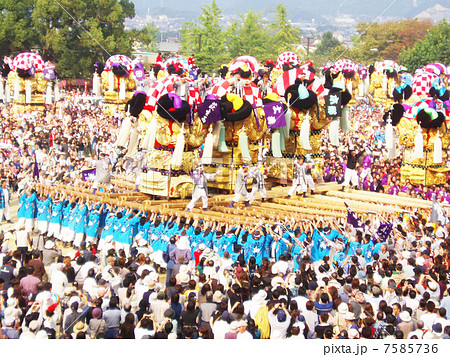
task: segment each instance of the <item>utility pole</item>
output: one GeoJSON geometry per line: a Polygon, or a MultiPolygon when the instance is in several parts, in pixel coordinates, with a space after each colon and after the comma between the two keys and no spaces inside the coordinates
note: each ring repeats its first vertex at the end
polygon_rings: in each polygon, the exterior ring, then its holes
{"type": "Polygon", "coordinates": [[[197,40],[199,40],[198,44],[199,50],[199,54],[201,51],[201,43],[202,35],[204,34],[198,34],[199,39],[197,40]]]}
{"type": "Polygon", "coordinates": [[[309,56],[310,48],[310,40],[315,38],[311,37],[307,37],[307,56],[309,56]]]}

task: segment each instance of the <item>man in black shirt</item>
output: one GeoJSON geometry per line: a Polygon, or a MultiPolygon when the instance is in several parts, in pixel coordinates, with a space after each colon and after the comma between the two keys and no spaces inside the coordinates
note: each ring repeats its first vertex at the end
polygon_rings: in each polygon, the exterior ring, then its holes
{"type": "Polygon", "coordinates": [[[359,185],[359,180],[358,175],[356,170],[356,166],[360,157],[364,154],[365,150],[364,149],[357,153],[354,149],[350,149],[347,158],[347,166],[345,172],[345,177],[343,185],[343,187],[349,186],[350,182],[355,189],[359,185]]]}

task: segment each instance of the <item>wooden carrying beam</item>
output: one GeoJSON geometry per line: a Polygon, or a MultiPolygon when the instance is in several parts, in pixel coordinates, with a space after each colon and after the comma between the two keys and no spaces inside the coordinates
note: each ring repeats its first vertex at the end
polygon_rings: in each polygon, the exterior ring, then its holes
{"type": "Polygon", "coordinates": [[[373,196],[365,195],[361,193],[352,193],[337,191],[329,191],[326,196],[331,196],[346,199],[351,199],[359,201],[367,202],[371,202],[381,204],[386,204],[395,206],[413,208],[428,209],[432,208],[430,204],[424,202],[428,201],[418,201],[420,202],[406,200],[402,197],[400,198],[395,196],[387,195],[389,197],[383,196],[373,196]]]}

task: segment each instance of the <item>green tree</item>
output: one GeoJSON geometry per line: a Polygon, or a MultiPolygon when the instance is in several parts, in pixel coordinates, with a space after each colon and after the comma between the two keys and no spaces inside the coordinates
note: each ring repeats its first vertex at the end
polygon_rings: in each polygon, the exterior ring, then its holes
{"type": "Polygon", "coordinates": [[[234,22],[227,32],[227,46],[232,59],[242,55],[248,55],[256,57],[259,60],[272,56],[274,54],[272,45],[274,42],[269,35],[267,23],[262,20],[262,12],[256,13],[249,9],[249,12],[245,14],[239,14],[240,20],[234,22]]]}
{"type": "Polygon", "coordinates": [[[140,30],[134,29],[129,30],[128,33],[134,45],[138,45],[148,51],[157,51],[157,45],[159,34],[159,28],[153,23],[149,23],[151,24],[146,24],[144,28],[140,30]]]}
{"type": "Polygon", "coordinates": [[[131,54],[131,42],[124,29],[124,21],[126,17],[134,16],[134,5],[127,0],[80,0],[75,3],[68,0],[60,0],[63,10],[57,3],[44,0],[36,0],[36,6],[32,14],[33,24],[41,39],[41,51],[45,59],[50,59],[55,63],[59,73],[63,76],[82,78],[87,76],[91,73],[93,64],[96,60],[105,61],[111,55],[118,53],[127,55],[131,54]]]}
{"type": "Polygon", "coordinates": [[[448,60],[450,57],[450,24],[445,20],[430,29],[427,34],[425,40],[418,40],[413,47],[406,48],[401,52],[400,57],[401,64],[407,67],[410,72],[414,72],[418,68],[420,68],[429,63],[436,62],[440,62],[447,64],[448,60]]]}
{"type": "Polygon", "coordinates": [[[317,56],[325,57],[329,57],[332,51],[341,44],[333,35],[332,33],[328,31],[329,32],[325,32],[321,38],[321,42],[318,45],[316,49],[315,54],[317,56]]]}
{"type": "Polygon", "coordinates": [[[389,59],[397,61],[400,52],[405,48],[413,46],[417,39],[424,38],[428,29],[432,25],[427,21],[422,21],[409,19],[398,21],[390,21],[382,23],[376,23],[369,26],[367,23],[359,23],[357,26],[357,31],[359,35],[354,43],[354,48],[351,52],[351,58],[357,61],[369,63],[380,60],[389,59]]]}
{"type": "Polygon", "coordinates": [[[216,1],[214,0],[208,5],[201,6],[202,12],[197,19],[196,23],[190,21],[183,24],[181,31],[181,53],[187,57],[194,53],[196,58],[196,63],[202,71],[211,72],[215,70],[229,58],[225,46],[225,33],[221,27],[220,22],[222,11],[217,5],[216,1]]]}
{"type": "Polygon", "coordinates": [[[274,51],[276,56],[281,53],[287,51],[293,51],[295,44],[299,44],[301,40],[301,36],[300,29],[296,28],[292,26],[285,6],[281,4],[277,4],[275,12],[275,18],[273,22],[269,25],[269,29],[271,33],[272,37],[270,44],[274,46],[274,51]]]}
{"type": "Polygon", "coordinates": [[[0,56],[13,56],[21,52],[29,51],[39,43],[39,35],[34,31],[32,31],[32,19],[31,15],[35,6],[36,0],[22,0],[18,1],[14,0],[0,0],[0,56]]]}

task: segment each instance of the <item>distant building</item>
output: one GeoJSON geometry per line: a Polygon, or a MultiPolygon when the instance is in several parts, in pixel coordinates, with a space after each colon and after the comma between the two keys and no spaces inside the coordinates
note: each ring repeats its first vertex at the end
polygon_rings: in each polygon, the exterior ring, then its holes
{"type": "Polygon", "coordinates": [[[160,42],[159,45],[159,51],[162,53],[177,53],[180,51],[181,45],[179,42],[171,42],[168,41],[164,42],[160,42]]]}
{"type": "Polygon", "coordinates": [[[148,52],[138,49],[137,50],[132,52],[132,58],[139,57],[141,58],[141,61],[145,68],[149,69],[155,62],[156,64],[156,58],[158,54],[159,53],[149,52],[148,52]]]}

